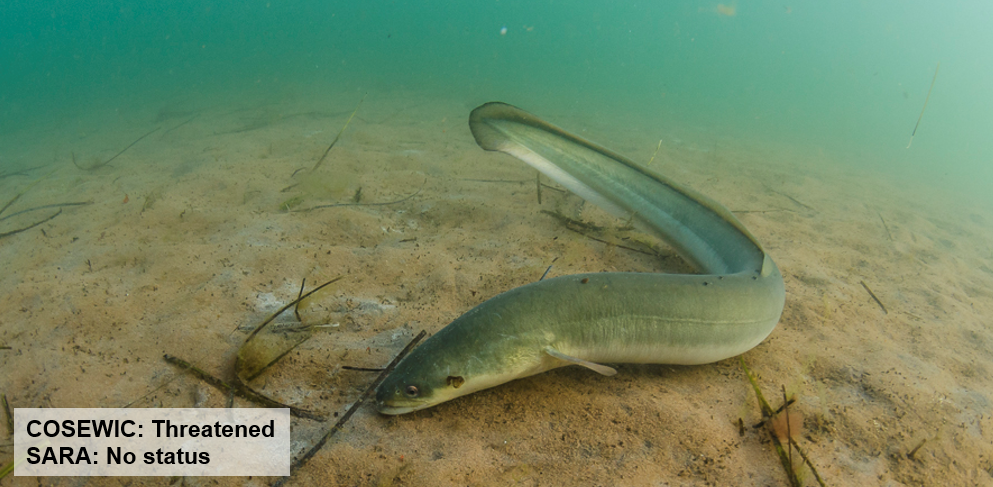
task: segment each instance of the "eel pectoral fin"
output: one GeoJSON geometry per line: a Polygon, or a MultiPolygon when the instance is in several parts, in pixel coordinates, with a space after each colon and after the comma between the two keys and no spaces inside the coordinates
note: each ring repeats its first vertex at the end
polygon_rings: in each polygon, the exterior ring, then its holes
{"type": "Polygon", "coordinates": [[[611,376],[616,375],[617,371],[610,367],[567,355],[560,352],[548,346],[544,351],[550,356],[562,361],[584,367],[606,376],[611,376]]]}

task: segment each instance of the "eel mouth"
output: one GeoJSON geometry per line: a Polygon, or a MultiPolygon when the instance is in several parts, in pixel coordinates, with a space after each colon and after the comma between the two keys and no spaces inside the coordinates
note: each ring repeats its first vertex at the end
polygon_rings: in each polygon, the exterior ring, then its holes
{"type": "Polygon", "coordinates": [[[385,387],[381,384],[376,393],[375,403],[377,411],[382,414],[389,415],[399,415],[423,409],[432,406],[436,402],[426,401],[421,398],[410,398],[403,395],[389,387],[385,387]]]}
{"type": "Polygon", "coordinates": [[[399,415],[404,414],[426,408],[430,405],[396,406],[388,404],[384,401],[377,401],[376,403],[377,411],[382,414],[387,415],[399,415]]]}

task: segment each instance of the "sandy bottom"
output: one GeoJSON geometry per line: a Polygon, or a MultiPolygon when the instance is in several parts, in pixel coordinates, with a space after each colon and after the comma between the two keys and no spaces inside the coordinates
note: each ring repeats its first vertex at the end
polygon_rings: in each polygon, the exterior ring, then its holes
{"type": "MultiPolygon", "coordinates": [[[[481,151],[465,125],[471,106],[370,97],[321,168],[307,179],[295,170],[312,167],[348,117],[354,98],[316,108],[294,103],[163,110],[139,125],[15,136],[38,147],[40,169],[0,179],[2,204],[53,168],[62,168],[30,189],[2,215],[53,203],[82,202],[42,225],[0,240],[0,389],[14,407],[225,407],[227,395],[164,362],[163,353],[179,356],[222,378],[231,378],[235,353],[252,326],[295,297],[303,278],[309,287],[338,276],[346,276],[302,309],[304,323],[328,324],[253,383],[275,399],[325,414],[329,422],[293,420],[294,453],[305,451],[361,394],[376,374],[344,370],[339,366],[382,367],[420,330],[435,332],[471,307],[507,289],[537,280],[553,261],[552,275],[602,271],[683,271],[678,257],[655,258],[591,240],[566,228],[542,209],[619,227],[573,196],[547,188],[537,204],[533,170],[507,156],[481,151]],[[161,127],[105,167],[82,171],[70,163],[70,150],[84,168],[106,159],[155,126],[161,127]],[[359,203],[302,212],[315,205],[359,203]]],[[[743,356],[774,406],[781,404],[783,385],[805,420],[797,439],[828,485],[991,485],[993,341],[993,212],[969,206],[919,183],[902,182],[814,154],[789,153],[727,141],[694,141],[665,138],[655,167],[733,209],[777,261],[786,279],[787,301],[782,320],[768,340],[743,356]],[[871,298],[863,283],[876,294],[886,311],[871,298]]],[[[705,366],[621,365],[613,378],[573,366],[524,379],[406,416],[382,417],[367,403],[292,480],[297,485],[786,485],[786,478],[761,417],[755,397],[736,358],[705,366]]],[[[598,120],[586,135],[639,161],[651,158],[654,136],[598,120]]],[[[3,485],[121,485],[129,478],[6,478],[3,485]]],[[[184,485],[268,485],[272,479],[185,478],[184,485]]],[[[55,212],[52,208],[0,221],[2,233],[55,212]]],[[[584,126],[559,114],[538,114],[569,129],[584,126]]],[[[11,440],[4,424],[0,464],[11,460],[11,440]]],[[[141,484],[177,485],[169,478],[142,478],[141,484]]],[[[238,398],[235,407],[255,407],[238,398]]]]}

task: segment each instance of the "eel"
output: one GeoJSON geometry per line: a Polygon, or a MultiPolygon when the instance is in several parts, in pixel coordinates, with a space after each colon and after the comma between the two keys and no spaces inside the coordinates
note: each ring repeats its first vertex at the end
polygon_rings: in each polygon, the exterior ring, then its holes
{"type": "Polygon", "coordinates": [[[723,205],[600,146],[569,133],[509,104],[491,102],[475,108],[468,123],[477,144],[485,150],[502,152],[520,159],[586,200],[625,220],[629,220],[668,243],[700,273],[690,274],[608,272],[571,275],[542,280],[506,291],[476,306],[433,335],[401,361],[376,390],[376,403],[379,413],[395,415],[424,409],[471,393],[559,367],[576,364],[608,376],[617,372],[603,363],[706,364],[742,354],[762,342],[777,325],[785,303],[784,281],[778,267],[748,230],[723,205]]]}

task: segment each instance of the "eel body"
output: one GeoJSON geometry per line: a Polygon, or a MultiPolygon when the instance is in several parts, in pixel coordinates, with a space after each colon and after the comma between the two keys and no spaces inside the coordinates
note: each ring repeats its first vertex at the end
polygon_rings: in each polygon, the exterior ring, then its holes
{"type": "Polygon", "coordinates": [[[470,116],[470,127],[476,141],[483,149],[503,152],[522,160],[590,202],[657,235],[676,249],[701,274],[625,273],[589,273],[542,280],[507,291],[478,305],[432,336],[402,360],[376,391],[377,409],[384,414],[401,414],[430,407],[457,397],[562,366],[579,365],[609,376],[616,372],[601,363],[704,364],[743,354],[767,338],[778,322],[784,306],[785,294],[781,273],[757,241],[728,210],[715,201],[652,172],[607,149],[573,135],[511,105],[490,102],[475,109],[470,116]]]}

